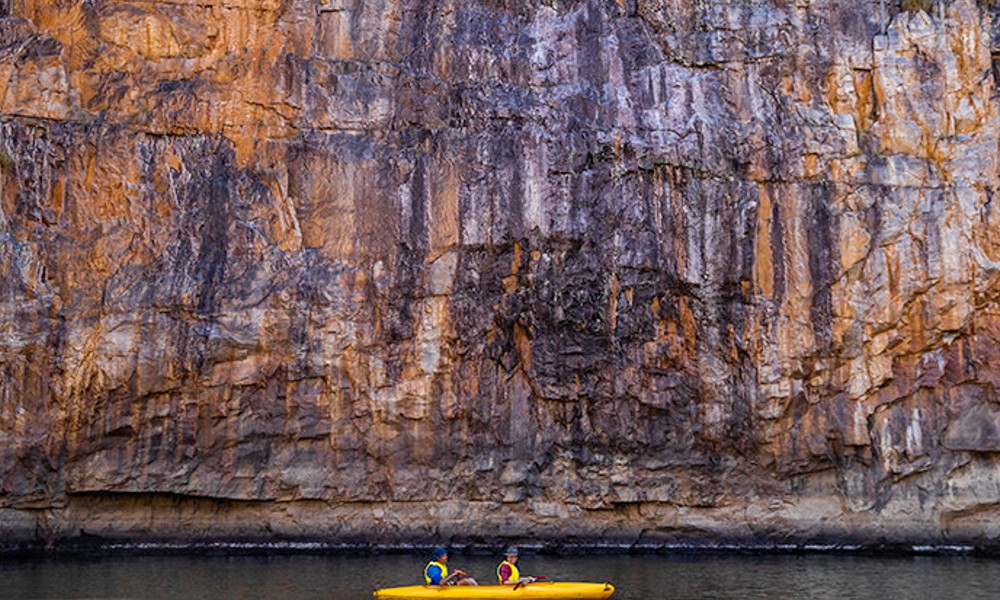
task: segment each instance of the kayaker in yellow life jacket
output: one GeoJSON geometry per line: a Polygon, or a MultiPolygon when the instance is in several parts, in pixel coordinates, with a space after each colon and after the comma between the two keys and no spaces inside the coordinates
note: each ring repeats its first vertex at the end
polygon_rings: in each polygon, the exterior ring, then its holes
{"type": "Polygon", "coordinates": [[[462,577],[467,574],[463,571],[456,569],[449,575],[447,565],[448,558],[447,551],[441,547],[435,547],[432,554],[433,558],[426,566],[424,570],[424,577],[427,585],[474,585],[478,585],[475,579],[468,577],[462,577]]]}
{"type": "Polygon", "coordinates": [[[497,568],[497,575],[500,584],[522,584],[531,583],[537,580],[535,577],[522,577],[516,564],[519,557],[519,553],[517,547],[508,547],[505,553],[505,560],[500,563],[497,568]]]}

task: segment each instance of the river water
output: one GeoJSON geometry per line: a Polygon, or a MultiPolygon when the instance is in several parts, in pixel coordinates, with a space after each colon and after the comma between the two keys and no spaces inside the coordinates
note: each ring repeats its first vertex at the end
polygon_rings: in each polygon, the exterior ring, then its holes
{"type": "MultiPolygon", "coordinates": [[[[522,571],[558,580],[609,581],[618,588],[612,600],[686,599],[691,600],[767,599],[796,600],[968,600],[1000,598],[1000,560],[949,556],[899,557],[885,558],[830,556],[610,555],[577,557],[525,556],[522,571]]],[[[118,557],[29,560],[0,559],[0,599],[178,599],[369,600],[376,587],[419,584],[425,559],[417,552],[412,556],[391,555],[339,556],[272,556],[118,557]]],[[[485,584],[491,582],[497,560],[491,557],[452,555],[450,565],[465,570],[485,584]]]]}

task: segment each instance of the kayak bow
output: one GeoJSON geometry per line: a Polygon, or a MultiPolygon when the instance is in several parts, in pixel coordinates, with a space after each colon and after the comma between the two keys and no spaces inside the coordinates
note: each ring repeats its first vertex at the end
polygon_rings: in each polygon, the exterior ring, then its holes
{"type": "Polygon", "coordinates": [[[614,586],[609,583],[565,582],[552,582],[544,581],[519,586],[505,585],[458,586],[435,586],[423,585],[385,588],[374,591],[374,600],[424,600],[428,599],[453,600],[519,600],[538,599],[553,600],[570,599],[583,600],[596,599],[601,600],[609,598],[614,593],[614,586]]]}

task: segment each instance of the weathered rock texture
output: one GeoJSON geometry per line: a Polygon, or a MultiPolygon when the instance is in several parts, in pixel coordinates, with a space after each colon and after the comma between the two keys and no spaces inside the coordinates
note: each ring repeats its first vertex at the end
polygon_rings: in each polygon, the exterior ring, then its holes
{"type": "Polygon", "coordinates": [[[1000,547],[1000,212],[996,205],[1000,127],[993,52],[999,52],[992,1],[835,0],[0,0],[0,527],[4,544],[52,542],[84,533],[121,538],[312,537],[335,541],[488,543],[502,537],[627,544],[960,543],[1000,547]]]}

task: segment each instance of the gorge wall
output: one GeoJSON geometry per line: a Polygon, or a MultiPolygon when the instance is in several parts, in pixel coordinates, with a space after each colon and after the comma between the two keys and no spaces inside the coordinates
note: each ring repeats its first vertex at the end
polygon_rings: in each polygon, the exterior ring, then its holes
{"type": "Polygon", "coordinates": [[[338,543],[496,543],[501,540],[655,547],[682,544],[960,544],[1000,547],[1000,279],[998,72],[1000,6],[979,0],[590,0],[0,0],[0,537],[3,548],[54,547],[85,535],[117,540],[318,539],[338,543]]]}

